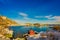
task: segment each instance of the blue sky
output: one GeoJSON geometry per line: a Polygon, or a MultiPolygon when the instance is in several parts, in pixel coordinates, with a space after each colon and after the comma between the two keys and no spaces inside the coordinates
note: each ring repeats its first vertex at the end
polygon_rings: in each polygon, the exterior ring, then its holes
{"type": "Polygon", "coordinates": [[[59,23],[60,21],[60,0],[0,0],[0,15],[3,15],[8,17],[13,20],[14,20],[19,23],[24,23],[28,22],[35,23],[59,23]]]}

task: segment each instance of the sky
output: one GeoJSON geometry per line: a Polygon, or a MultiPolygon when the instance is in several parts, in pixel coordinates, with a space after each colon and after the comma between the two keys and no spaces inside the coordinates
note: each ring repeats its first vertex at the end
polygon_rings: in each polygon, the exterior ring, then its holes
{"type": "Polygon", "coordinates": [[[60,0],[0,0],[0,15],[6,16],[7,17],[17,22],[18,23],[54,23],[52,24],[56,23],[59,23],[60,25],[60,0]]]}

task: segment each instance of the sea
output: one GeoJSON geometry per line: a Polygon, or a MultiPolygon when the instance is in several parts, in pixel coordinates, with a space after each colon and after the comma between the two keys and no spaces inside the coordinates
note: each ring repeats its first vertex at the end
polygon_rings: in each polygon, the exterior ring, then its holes
{"type": "Polygon", "coordinates": [[[28,26],[10,26],[9,29],[12,30],[13,30],[13,34],[15,38],[17,34],[21,34],[22,35],[28,33],[29,30],[33,30],[37,32],[42,32],[40,31],[47,32],[45,31],[50,30],[52,29],[47,26],[39,26],[41,27],[32,26],[26,27],[28,26]]]}

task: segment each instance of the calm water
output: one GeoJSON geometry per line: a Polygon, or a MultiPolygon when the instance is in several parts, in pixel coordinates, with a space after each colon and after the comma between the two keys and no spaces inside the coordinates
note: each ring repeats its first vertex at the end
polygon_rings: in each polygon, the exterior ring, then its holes
{"type": "Polygon", "coordinates": [[[38,32],[43,31],[45,32],[46,31],[50,29],[50,28],[43,26],[45,27],[34,27],[30,26],[30,27],[18,26],[12,26],[8,29],[10,29],[14,31],[14,35],[16,35],[18,33],[23,34],[28,33],[28,31],[32,29],[33,30],[38,32]]]}

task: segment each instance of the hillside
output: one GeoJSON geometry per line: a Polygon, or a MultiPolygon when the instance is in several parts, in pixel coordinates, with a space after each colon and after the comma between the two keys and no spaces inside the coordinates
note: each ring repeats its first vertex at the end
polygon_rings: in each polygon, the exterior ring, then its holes
{"type": "Polygon", "coordinates": [[[4,16],[0,16],[0,25],[6,25],[10,26],[14,25],[18,25],[16,22],[4,16]]]}

